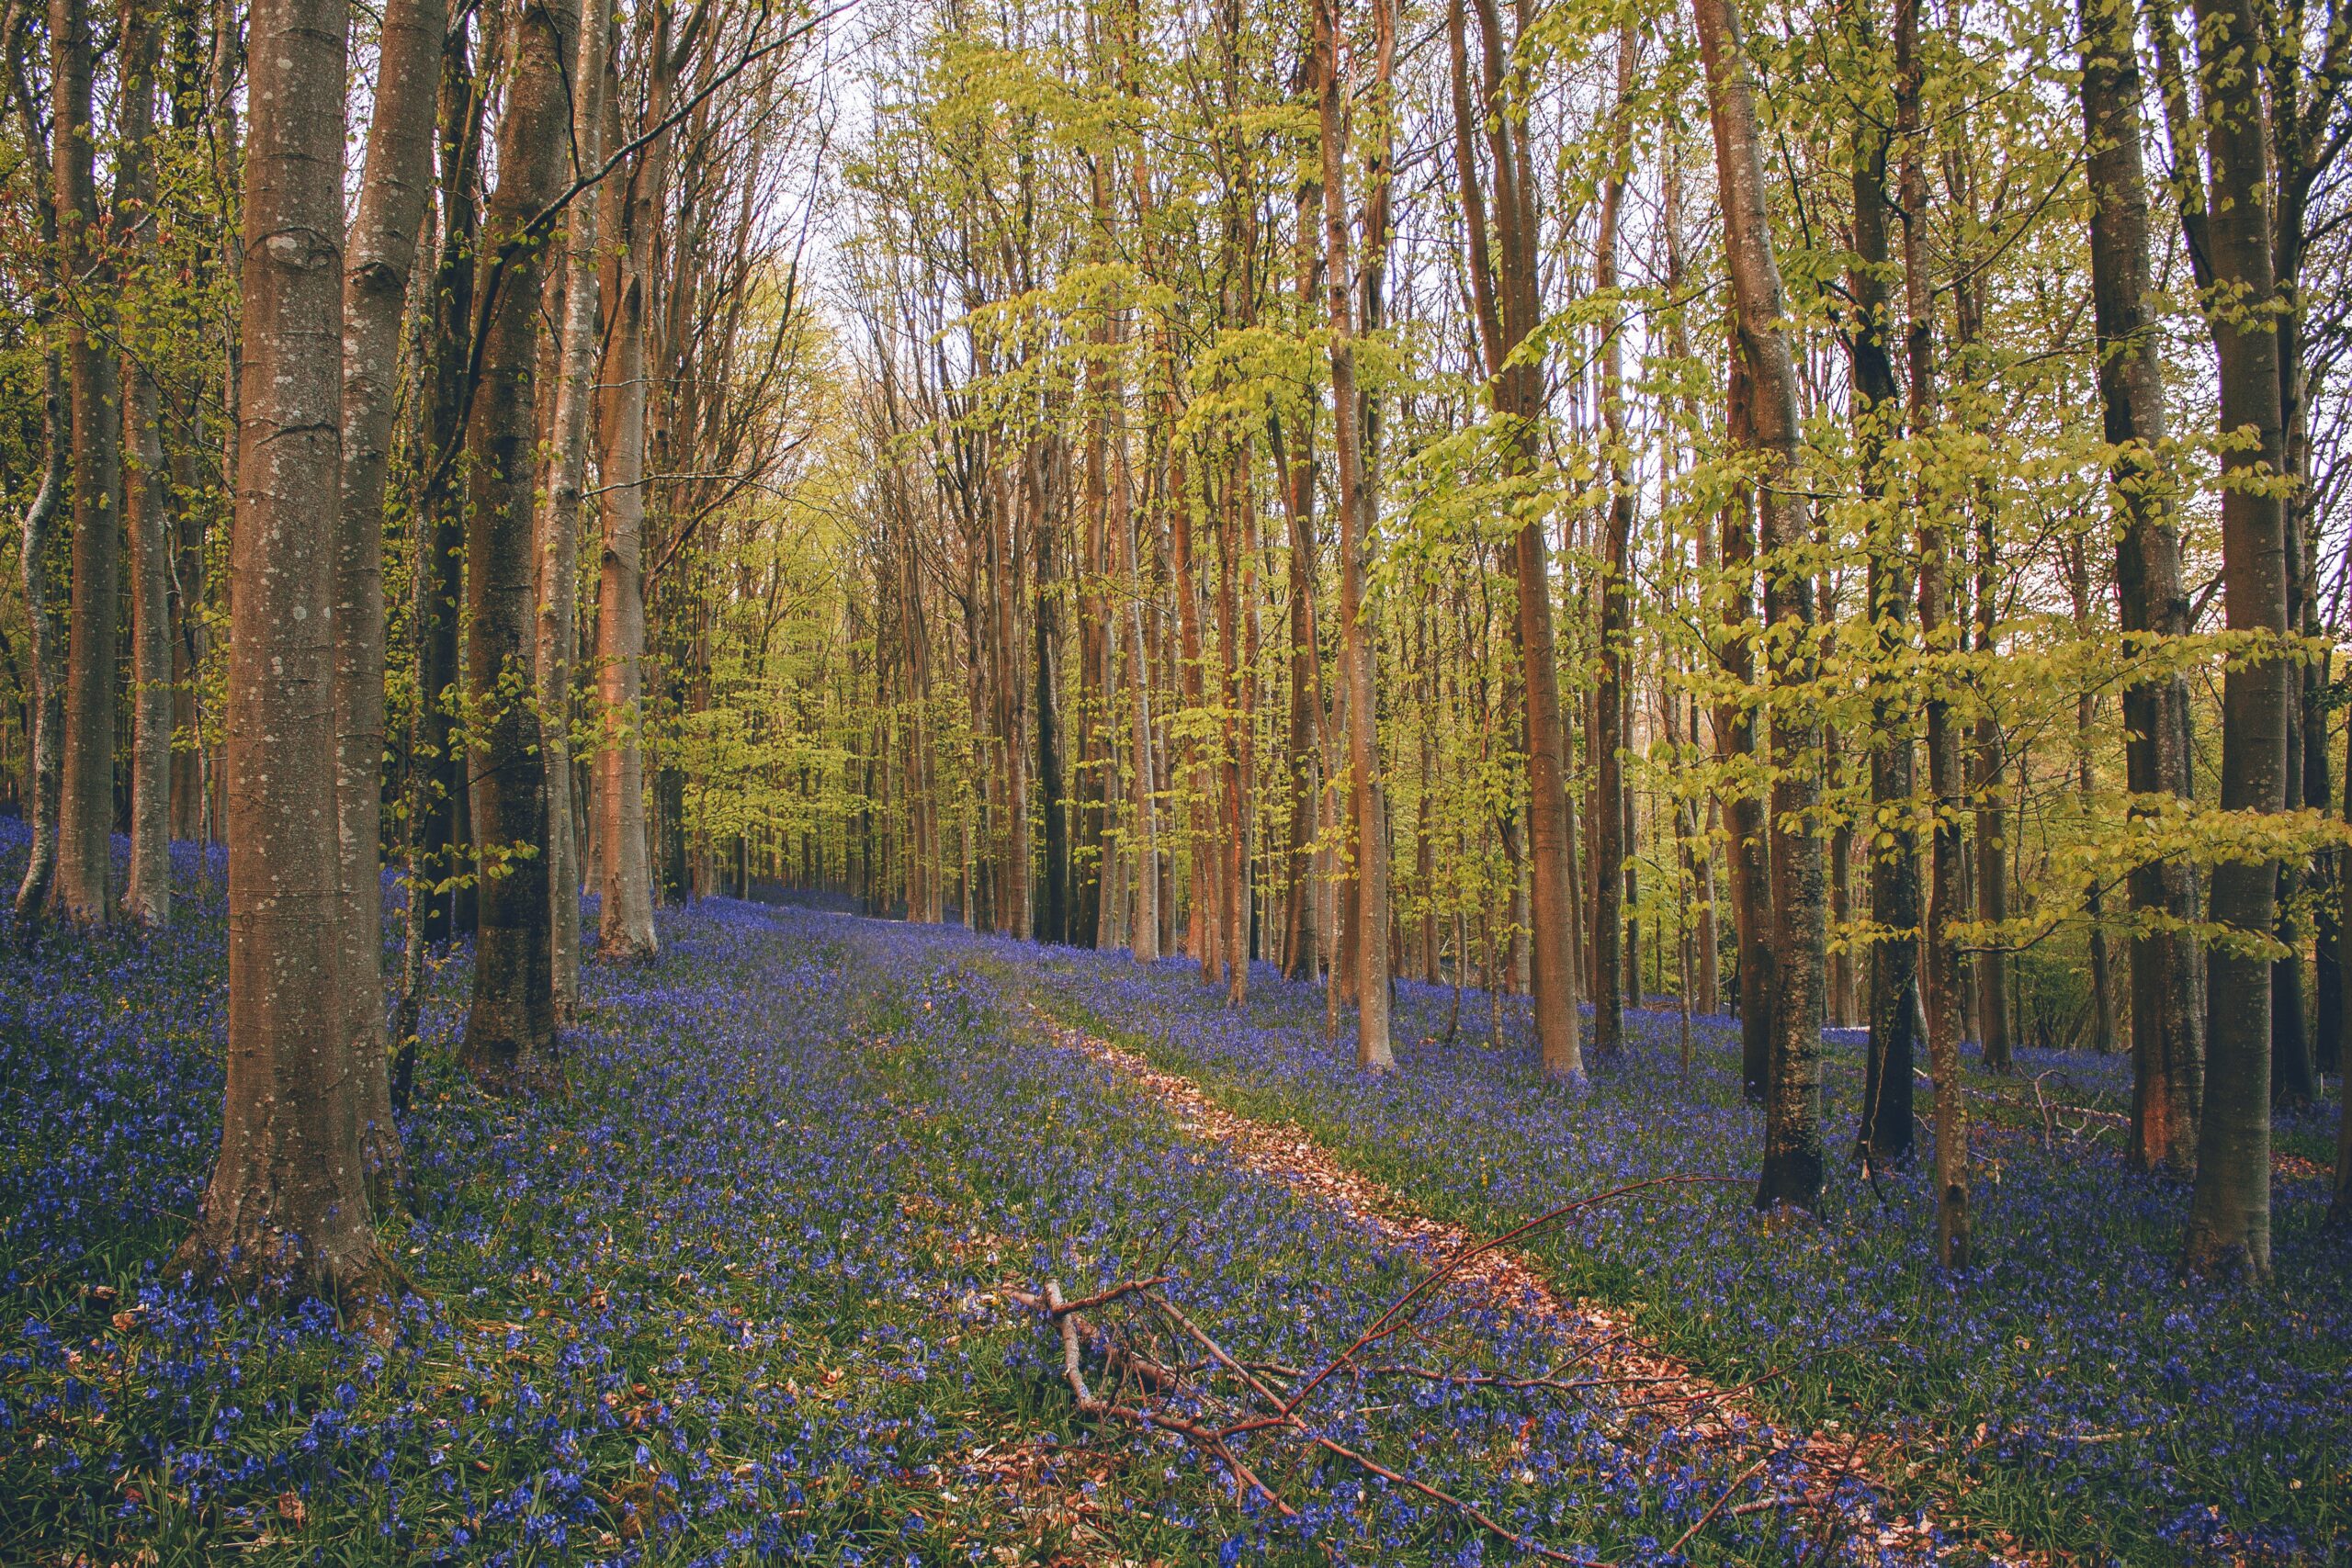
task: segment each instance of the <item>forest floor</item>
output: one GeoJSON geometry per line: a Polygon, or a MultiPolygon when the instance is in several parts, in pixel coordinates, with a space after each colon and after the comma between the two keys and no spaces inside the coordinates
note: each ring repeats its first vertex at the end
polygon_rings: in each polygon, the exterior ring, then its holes
{"type": "MultiPolygon", "coordinates": [[[[198,1197],[218,1134],[223,1003],[219,865],[181,855],[185,911],[165,939],[0,937],[0,1562],[1085,1563],[1609,1562],[2320,1561],[2345,1551],[2352,1427],[2352,1244],[2321,1225],[2324,1184],[2281,1167],[2276,1283],[2262,1292],[2183,1288],[2169,1268],[2185,1193],[2127,1173],[2101,1117],[2120,1102],[2121,1063],[2030,1053],[2023,1077],[1980,1080],[1983,1268],[1956,1280],[1926,1263],[1928,1212],[1915,1176],[1836,1174],[1823,1222],[1759,1223],[1747,1203],[1759,1132],[1738,1099],[1733,1031],[1699,1020],[1686,1071],[1672,1014],[1636,1013],[1627,1052],[1577,1095],[1541,1079],[1520,1009],[1441,989],[1400,987],[1398,1072],[1366,1081],[1324,1032],[1321,992],[1256,973],[1250,1009],[1230,1013],[1191,968],[717,899],[662,916],[663,957],[638,970],[589,968],[584,1018],[567,1039],[566,1092],[521,1102],[481,1098],[451,1067],[465,959],[438,967],[410,1153],[414,1213],[383,1227],[412,1287],[389,1339],[344,1333],[323,1310],[289,1316],[183,1297],[158,1274],[198,1197]],[[1355,1343],[1470,1236],[1503,1233],[1564,1203],[1662,1177],[1733,1177],[1730,1185],[1645,1186],[1531,1231],[1427,1291],[1390,1337],[1355,1343]],[[1037,1306],[1050,1279],[1070,1300],[1157,1280],[1057,1326],[1037,1306]],[[1215,1431],[1258,1410],[1223,1458],[1170,1425],[1215,1431]],[[1064,1349],[1101,1405],[1078,1409],[1064,1349]]],[[[2334,1104],[2287,1120],[2285,1152],[2321,1158],[2334,1104]]],[[[1859,1058],[1831,1049],[1830,1125],[1849,1125],[1859,1058]]],[[[0,824],[0,876],[23,837],[0,824]]]]}

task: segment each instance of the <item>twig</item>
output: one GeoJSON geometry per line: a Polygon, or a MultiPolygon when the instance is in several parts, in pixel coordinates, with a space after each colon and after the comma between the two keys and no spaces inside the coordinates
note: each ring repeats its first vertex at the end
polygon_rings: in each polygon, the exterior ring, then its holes
{"type": "Polygon", "coordinates": [[[1153,1410],[1105,1401],[1095,1396],[1085,1382],[1080,1357],[1080,1319],[1076,1309],[1080,1303],[1063,1301],[1058,1280],[1046,1282],[1044,1300],[1050,1315],[1058,1323],[1065,1376],[1082,1412],[1129,1421],[1148,1427],[1165,1428],[1203,1443],[1230,1468],[1238,1483],[1246,1482],[1286,1517],[1297,1518],[1296,1511],[1250,1470],[1218,1435],[1191,1422],[1153,1410]]]}
{"type": "Polygon", "coordinates": [[[1668,1550],[1666,1556],[1679,1556],[1683,1546],[1715,1517],[1735,1492],[1765,1468],[1781,1450],[1776,1449],[1757,1461],[1736,1477],[1709,1507],[1668,1550]]]}
{"type": "Polygon", "coordinates": [[[1107,1304],[1131,1293],[1148,1291],[1151,1287],[1167,1282],[1165,1275],[1157,1275],[1148,1279],[1125,1281],[1090,1296],[1064,1302],[1049,1309],[1051,1315],[1057,1318],[1067,1314],[1091,1310],[1107,1304]]]}
{"type": "Polygon", "coordinates": [[[1549,1561],[1576,1564],[1582,1568],[1614,1568],[1604,1560],[1584,1557],[1552,1548],[1507,1528],[1473,1505],[1429,1484],[1392,1470],[1322,1434],[1311,1434],[1311,1440],[1319,1447],[1394,1484],[1401,1485],[1458,1510],[1465,1517],[1517,1547],[1549,1561]]]}
{"type": "Polygon", "coordinates": [[[1392,1325],[1408,1307],[1481,1257],[1580,1211],[1643,1190],[1663,1186],[1719,1185],[1746,1186],[1744,1179],[1703,1176],[1677,1176],[1648,1179],[1566,1203],[1483,1242],[1469,1243],[1456,1249],[1433,1271],[1382,1314],[1351,1344],[1306,1382],[1284,1404],[1283,1414],[1295,1412],[1308,1395],[1364,1348],[1396,1331],[1392,1325]]]}

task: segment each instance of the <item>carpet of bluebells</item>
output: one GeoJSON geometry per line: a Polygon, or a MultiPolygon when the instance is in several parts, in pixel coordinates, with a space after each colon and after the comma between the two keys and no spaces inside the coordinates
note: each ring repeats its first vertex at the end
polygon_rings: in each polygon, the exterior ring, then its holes
{"type": "MultiPolygon", "coordinates": [[[[189,1298],[162,1270],[198,1198],[217,1135],[223,1031],[221,863],[182,852],[175,923],[157,936],[0,933],[0,1562],[843,1563],[1478,1562],[1523,1555],[1437,1505],[1342,1468],[1266,1450],[1301,1517],[1277,1520],[1180,1441],[1078,1419],[1044,1325],[1005,1297],[1057,1275],[1075,1295],[1148,1270],[1241,1355],[1312,1365],[1425,1269],[1183,1131],[1110,1069],[1040,1043],[1021,1002],[1054,976],[1091,1007],[1158,1014],[1208,1063],[1227,1033],[1174,968],[1151,976],[944,931],[716,900],[664,917],[658,964],[590,973],[583,1018],[567,1040],[565,1091],[512,1102],[481,1098],[450,1066],[464,954],[437,964],[416,1114],[404,1125],[415,1205],[380,1232],[408,1284],[391,1328],[346,1332],[330,1310],[189,1298]]],[[[1771,1431],[1710,1436],[1576,1401],[1453,1382],[1372,1387],[1341,1381],[1313,1414],[1322,1428],[1563,1550],[1623,1562],[1660,1562],[1694,1525],[1686,1562],[1786,1562],[1826,1537],[1816,1512],[1771,1501],[1809,1481],[1784,1463],[1749,1473],[1771,1431]]],[[[1454,1303],[1412,1346],[1452,1369],[1532,1371],[1575,1359],[1561,1330],[1454,1303]]],[[[1509,1150],[1535,1125],[1455,1068],[1427,1147],[1508,1189],[1509,1150]]],[[[1411,1052],[1407,1071],[1371,1097],[1330,1089],[1369,1135],[1442,1081],[1411,1052]]],[[[1306,1036],[1265,1038],[1261,1077],[1302,1087],[1329,1077],[1306,1036]]],[[[1718,1222],[1713,1269],[1785,1268],[1718,1222]]],[[[1673,1209],[1654,1205],[1616,1217],[1666,1248],[1684,1246],[1673,1209]]],[[[1611,1180],[1608,1161],[1550,1180],[1611,1180]]],[[[24,841],[0,828],[0,875],[24,841]]]]}
{"type": "MultiPolygon", "coordinates": [[[[1758,1394],[1783,1420],[1883,1432],[1901,1439],[1921,1482],[1981,1522],[2098,1562],[2352,1561],[2352,1237],[2326,1224],[2326,1179],[2337,1100],[2280,1116],[2274,1206],[2275,1281],[2261,1291],[2184,1284],[2175,1271],[2187,1187],[2129,1171],[2120,1154],[2129,1060],[2084,1053],[2025,1050],[2016,1077],[1969,1071],[1981,1267],[1954,1278],[1932,1266],[1933,1196],[1918,1168],[1867,1181],[1858,1168],[1835,1168],[1823,1224],[1763,1223],[1734,1191],[1648,1209],[1632,1224],[1603,1216],[1533,1248],[1569,1292],[1639,1308],[1645,1330],[1727,1383],[1777,1372],[1758,1394]]],[[[1668,1173],[1753,1173],[1760,1157],[1760,1116],[1739,1097],[1736,1024],[1696,1018],[1685,1070],[1681,1019],[1668,1010],[1628,1011],[1626,1049],[1577,1093],[1540,1077],[1524,1001],[1499,1007],[1437,987],[1399,986],[1397,1072],[1374,1080],[1354,1070],[1349,1028],[1327,1041],[1323,991],[1256,968],[1247,1013],[1235,1013],[1181,961],[1142,970],[1122,957],[1062,952],[1017,971],[1044,1007],[1190,1077],[1230,1111],[1302,1126],[1345,1163],[1396,1188],[1432,1215],[1492,1232],[1593,1189],[1668,1173]]],[[[1860,1032],[1832,1032],[1826,1055],[1826,1112],[1834,1145],[1852,1138],[1861,1079],[1860,1032]]],[[[1930,1145],[1925,1082],[1918,1091],[1922,1168],[1930,1145]]]]}

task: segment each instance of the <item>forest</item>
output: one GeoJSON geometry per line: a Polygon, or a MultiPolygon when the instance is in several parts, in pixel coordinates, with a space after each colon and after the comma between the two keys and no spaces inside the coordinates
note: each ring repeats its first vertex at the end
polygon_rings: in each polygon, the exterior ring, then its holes
{"type": "Polygon", "coordinates": [[[2320,0],[5,0],[0,9],[0,1545],[24,1564],[2318,1564],[2352,1550],[2352,13],[2320,0]]]}

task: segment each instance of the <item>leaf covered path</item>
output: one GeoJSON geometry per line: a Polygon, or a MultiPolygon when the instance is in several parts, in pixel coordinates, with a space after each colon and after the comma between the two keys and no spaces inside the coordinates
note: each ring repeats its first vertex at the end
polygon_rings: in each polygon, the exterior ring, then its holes
{"type": "MultiPolygon", "coordinates": [[[[1939,1517],[1950,1530],[1955,1517],[1948,1505],[1911,1514],[1893,1501],[1877,1478],[1906,1461],[1883,1439],[1867,1433],[1775,1432],[1744,1388],[1724,1388],[1646,1341],[1633,1318],[1600,1303],[1564,1300],[1530,1260],[1510,1247],[1487,1246],[1465,1228],[1419,1213],[1396,1193],[1347,1168],[1299,1130],[1241,1117],[1218,1106],[1188,1078],[1157,1069],[1143,1056],[1057,1023],[1039,1010],[1052,1043],[1115,1068],[1175,1113],[1186,1131],[1233,1151],[1250,1169],[1301,1191],[1385,1245],[1405,1248],[1449,1277],[1446,1291],[1468,1296],[1488,1311],[1520,1314],[1549,1325],[1575,1345],[1578,1376],[1567,1388],[1628,1423],[1669,1425],[1699,1439],[1754,1458],[1713,1506],[1738,1517],[1775,1509],[1820,1517],[1824,1548],[1853,1541],[1869,1559],[1883,1563],[1937,1561],[1945,1543],[1932,1524],[1939,1517]]],[[[2049,1561],[2007,1541],[1973,1546],[1988,1562],[2021,1564],[2049,1561]]]]}

